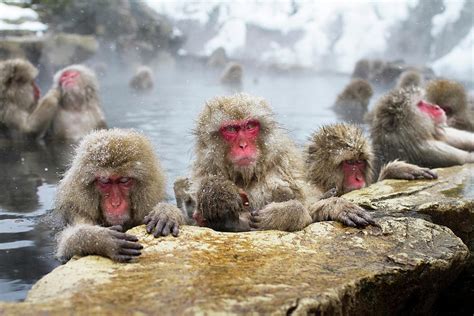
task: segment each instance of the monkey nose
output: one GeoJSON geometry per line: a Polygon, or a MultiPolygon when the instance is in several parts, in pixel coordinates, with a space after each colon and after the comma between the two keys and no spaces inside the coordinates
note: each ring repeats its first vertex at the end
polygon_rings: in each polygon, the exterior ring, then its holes
{"type": "Polygon", "coordinates": [[[244,149],[249,145],[245,142],[241,142],[239,145],[239,147],[242,149],[244,149]]]}

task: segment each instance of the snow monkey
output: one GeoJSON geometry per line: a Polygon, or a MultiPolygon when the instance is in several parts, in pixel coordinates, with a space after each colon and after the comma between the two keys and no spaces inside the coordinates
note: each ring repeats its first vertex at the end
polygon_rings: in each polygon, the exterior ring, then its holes
{"type": "MultiPolygon", "coordinates": [[[[225,231],[238,231],[274,229],[286,231],[300,230],[312,222],[322,220],[337,220],[352,226],[360,225],[364,226],[374,222],[363,210],[351,208],[340,198],[321,200],[307,198],[310,190],[304,178],[302,157],[294,145],[275,121],[270,107],[264,99],[244,94],[236,94],[232,96],[214,98],[207,103],[199,117],[196,129],[196,145],[195,150],[196,158],[190,183],[182,179],[174,187],[184,187],[179,191],[190,192],[188,196],[195,200],[196,207],[193,216],[198,225],[225,231]]],[[[177,197],[177,200],[188,201],[187,197],[177,197]]]]}
{"type": "Polygon", "coordinates": [[[468,110],[468,96],[462,84],[451,80],[431,80],[426,87],[427,100],[438,105],[445,111],[447,118],[447,124],[452,127],[458,129],[470,131],[474,131],[474,116],[472,112],[468,110]]]}
{"type": "Polygon", "coordinates": [[[418,87],[422,86],[423,78],[422,79],[422,74],[418,71],[414,69],[410,69],[403,71],[397,81],[396,87],[397,89],[404,88],[414,87],[418,87]]]}
{"type": "Polygon", "coordinates": [[[423,100],[423,91],[418,88],[406,88],[392,91],[380,99],[373,110],[370,130],[375,153],[379,160],[380,165],[399,158],[407,162],[430,168],[445,167],[467,163],[474,162],[474,152],[468,152],[474,149],[474,134],[450,128],[445,128],[442,123],[446,121],[445,112],[439,107],[423,100]]]}
{"type": "Polygon", "coordinates": [[[241,85],[242,81],[243,69],[241,65],[235,62],[229,62],[226,66],[222,73],[220,80],[220,82],[224,84],[235,85],[241,85]]]}
{"type": "Polygon", "coordinates": [[[335,194],[339,195],[368,186],[375,181],[380,181],[387,178],[412,180],[417,179],[437,179],[436,173],[428,169],[400,161],[393,161],[384,166],[380,172],[374,169],[374,160],[378,158],[374,156],[370,143],[364,136],[361,128],[355,125],[342,123],[338,123],[322,127],[312,135],[310,142],[306,149],[306,169],[308,181],[324,192],[336,188],[335,194]]]}
{"type": "Polygon", "coordinates": [[[34,81],[39,71],[28,61],[20,59],[12,59],[0,62],[0,129],[1,133],[8,137],[15,138],[29,138],[38,139],[44,136],[52,121],[58,107],[57,104],[59,93],[54,89],[47,93],[45,97],[40,100],[41,92],[34,81]]]}
{"type": "Polygon", "coordinates": [[[140,255],[142,247],[135,236],[123,232],[130,228],[146,222],[148,233],[152,233],[156,236],[172,234],[177,236],[180,224],[184,223],[184,219],[179,209],[171,205],[162,202],[165,197],[165,181],[164,174],[150,142],[144,135],[132,130],[111,129],[95,131],[84,137],[78,147],[71,167],[60,182],[57,191],[54,214],[66,226],[58,236],[57,258],[63,262],[75,255],[100,255],[119,262],[127,262],[140,255]]]}
{"type": "Polygon", "coordinates": [[[365,115],[368,110],[368,105],[373,93],[372,87],[366,80],[360,79],[353,79],[337,97],[335,104],[333,105],[333,109],[340,118],[346,121],[353,122],[362,123],[365,115]]]}
{"type": "Polygon", "coordinates": [[[149,67],[145,66],[139,66],[135,74],[131,79],[129,83],[130,88],[135,89],[133,90],[141,92],[144,91],[150,91],[154,87],[153,73],[151,69],[149,67]]]}
{"type": "Polygon", "coordinates": [[[77,141],[83,137],[92,130],[97,129],[107,128],[102,110],[100,105],[98,84],[96,76],[92,70],[82,65],[71,65],[55,73],[53,86],[60,92],[59,107],[48,133],[48,137],[59,139],[65,139],[73,141],[77,141]]]}

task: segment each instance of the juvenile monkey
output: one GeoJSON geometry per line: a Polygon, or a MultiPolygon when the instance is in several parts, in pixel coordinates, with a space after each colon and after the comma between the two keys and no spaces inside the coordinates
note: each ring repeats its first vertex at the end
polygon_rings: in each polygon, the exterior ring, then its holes
{"type": "Polygon", "coordinates": [[[242,84],[242,80],[243,70],[241,65],[235,62],[229,62],[226,66],[221,75],[220,82],[224,84],[235,85],[240,85],[242,84]]]}
{"type": "Polygon", "coordinates": [[[54,77],[53,87],[60,92],[59,106],[48,133],[49,137],[57,139],[65,139],[73,141],[77,141],[93,130],[107,128],[102,110],[100,105],[99,90],[97,79],[93,71],[82,65],[71,65],[57,72],[54,77]]]}
{"type": "Polygon", "coordinates": [[[445,167],[467,163],[474,162],[474,153],[459,149],[470,147],[474,141],[472,135],[466,138],[458,135],[460,131],[451,131],[436,123],[436,117],[439,123],[443,121],[444,111],[435,105],[430,104],[423,100],[423,91],[416,88],[395,90],[382,97],[373,110],[370,131],[373,143],[375,155],[380,158],[379,164],[381,165],[396,159],[400,159],[407,162],[430,168],[445,167]]]}
{"type": "Polygon", "coordinates": [[[468,96],[462,84],[451,80],[431,80],[426,87],[426,92],[427,100],[440,106],[445,111],[447,118],[447,125],[454,128],[474,132],[474,115],[468,108],[468,96]]]}
{"type": "Polygon", "coordinates": [[[35,82],[38,71],[30,62],[20,59],[13,59],[0,62],[0,132],[6,136],[12,138],[25,138],[40,139],[44,136],[52,121],[58,107],[59,92],[54,89],[47,93],[45,97],[40,100],[41,92],[35,82]]]}
{"type": "Polygon", "coordinates": [[[374,182],[386,179],[437,179],[436,173],[426,168],[422,168],[418,166],[395,160],[383,166],[382,170],[374,170],[375,160],[378,158],[374,156],[370,142],[365,138],[361,129],[356,125],[341,123],[321,127],[312,136],[306,150],[306,174],[309,182],[323,192],[336,188],[335,195],[339,195],[368,186],[374,182]]]}
{"type": "Polygon", "coordinates": [[[369,101],[373,94],[372,86],[365,80],[361,79],[353,79],[337,97],[335,104],[333,105],[333,109],[340,118],[346,121],[352,122],[363,123],[364,115],[367,113],[369,101]]]}
{"type": "Polygon", "coordinates": [[[131,79],[129,83],[130,88],[131,88],[137,91],[148,91],[152,90],[154,86],[153,73],[151,69],[146,66],[142,66],[137,69],[137,70],[135,74],[131,79]]]}
{"type": "Polygon", "coordinates": [[[313,221],[320,220],[337,220],[352,226],[360,225],[364,226],[373,223],[369,215],[359,208],[351,208],[340,198],[317,201],[316,197],[307,199],[311,193],[304,178],[302,157],[294,145],[275,121],[270,107],[263,99],[245,94],[237,94],[232,96],[215,98],[208,102],[199,116],[196,129],[196,156],[191,179],[191,188],[185,196],[176,198],[183,200],[194,199],[196,206],[193,216],[198,225],[226,231],[239,231],[273,229],[288,231],[300,230],[313,221]]]}
{"type": "Polygon", "coordinates": [[[75,255],[98,255],[107,257],[119,262],[127,262],[140,255],[142,247],[135,236],[123,232],[130,228],[146,222],[148,232],[157,235],[178,234],[180,224],[185,223],[180,210],[173,206],[162,202],[165,197],[165,180],[163,171],[148,139],[141,134],[132,130],[111,129],[92,132],[83,139],[77,149],[72,165],[59,184],[56,197],[54,215],[65,227],[58,236],[57,257],[63,263],[75,255]]]}
{"type": "Polygon", "coordinates": [[[415,87],[419,87],[421,86],[423,81],[421,73],[417,70],[409,69],[410,70],[405,70],[400,76],[398,79],[396,86],[397,89],[404,88],[415,87]]]}

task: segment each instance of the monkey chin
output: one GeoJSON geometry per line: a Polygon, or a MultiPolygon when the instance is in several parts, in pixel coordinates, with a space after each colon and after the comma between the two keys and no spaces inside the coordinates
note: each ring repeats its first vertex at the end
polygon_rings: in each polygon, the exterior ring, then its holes
{"type": "Polygon", "coordinates": [[[122,213],[114,213],[109,212],[105,213],[105,218],[106,222],[112,226],[117,225],[123,225],[128,222],[131,218],[130,219],[130,215],[128,212],[122,213]]]}
{"type": "Polygon", "coordinates": [[[256,161],[255,157],[247,156],[243,156],[245,157],[239,157],[235,159],[232,161],[234,165],[241,168],[252,167],[255,165],[256,161]]]}

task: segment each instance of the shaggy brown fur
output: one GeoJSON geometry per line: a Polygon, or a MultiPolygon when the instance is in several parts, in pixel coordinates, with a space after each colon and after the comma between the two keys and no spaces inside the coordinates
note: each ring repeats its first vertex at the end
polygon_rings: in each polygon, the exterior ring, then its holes
{"type": "Polygon", "coordinates": [[[129,83],[130,88],[131,88],[137,91],[149,91],[153,89],[154,85],[153,74],[152,70],[148,67],[144,66],[140,66],[137,70],[135,74],[131,79],[129,83]]]}
{"type": "Polygon", "coordinates": [[[423,82],[422,76],[420,72],[416,70],[407,70],[402,73],[398,79],[396,86],[397,89],[403,88],[416,87],[420,87],[422,84],[422,80],[423,82]]]}
{"type": "Polygon", "coordinates": [[[472,112],[468,110],[467,101],[467,94],[462,84],[451,80],[431,80],[426,87],[426,93],[428,101],[438,105],[444,109],[448,119],[447,124],[452,127],[463,130],[474,131],[474,116],[472,112]]]}
{"type": "Polygon", "coordinates": [[[431,168],[452,166],[474,161],[474,153],[466,152],[448,144],[440,138],[440,127],[435,125],[433,121],[415,106],[423,98],[423,91],[416,88],[409,88],[393,91],[382,97],[374,108],[370,130],[376,156],[380,158],[379,166],[392,160],[399,159],[425,167],[431,168]]]}
{"type": "Polygon", "coordinates": [[[71,65],[57,72],[54,77],[53,88],[58,90],[61,94],[59,101],[59,107],[56,113],[51,126],[47,133],[49,137],[57,139],[64,139],[77,141],[93,130],[107,128],[102,110],[100,105],[98,81],[94,72],[90,69],[82,65],[71,65]],[[63,73],[70,70],[79,72],[80,76],[76,80],[77,85],[72,87],[62,87],[59,81],[63,73]]]}
{"type": "Polygon", "coordinates": [[[226,66],[221,75],[220,82],[224,84],[237,85],[243,84],[242,83],[243,69],[241,65],[237,63],[233,62],[229,62],[226,66]]]}
{"type": "Polygon", "coordinates": [[[151,219],[155,220],[155,224],[161,219],[178,225],[184,222],[180,211],[174,206],[174,213],[170,211],[170,207],[160,202],[165,199],[165,182],[164,173],[148,139],[140,133],[130,130],[113,129],[96,131],[88,135],[83,139],[78,147],[71,167],[60,182],[58,187],[54,213],[68,225],[59,235],[57,257],[64,261],[69,259],[74,255],[83,255],[96,254],[109,257],[117,261],[130,261],[133,255],[140,255],[133,251],[129,253],[130,248],[136,250],[140,248],[135,237],[119,232],[143,223],[145,216],[151,214],[151,219]],[[100,205],[100,194],[96,188],[95,183],[97,177],[108,177],[114,175],[132,178],[135,182],[130,195],[130,218],[118,228],[109,229],[110,224],[106,220],[100,205]]]}
{"type": "MultiPolygon", "coordinates": [[[[365,161],[366,165],[366,169],[364,173],[365,182],[367,186],[377,180],[374,176],[374,172],[373,167],[375,158],[373,154],[372,148],[368,141],[364,136],[361,129],[355,125],[341,123],[324,126],[312,135],[310,142],[306,150],[306,166],[307,178],[309,182],[323,192],[336,188],[336,195],[340,195],[348,192],[344,187],[344,175],[342,171],[341,166],[344,161],[357,160],[365,161]]],[[[400,161],[393,161],[383,167],[378,180],[382,180],[387,178],[406,179],[424,178],[433,179],[437,175],[428,169],[420,167],[400,161]]]]}
{"type": "Polygon", "coordinates": [[[45,97],[38,102],[34,96],[34,89],[33,84],[38,72],[36,68],[28,61],[20,59],[13,59],[0,62],[0,128],[7,137],[16,138],[42,138],[50,125],[57,108],[57,100],[59,96],[59,92],[52,90],[45,97]]]}
{"type": "Polygon", "coordinates": [[[372,86],[365,80],[361,79],[353,79],[338,96],[334,105],[333,108],[336,113],[343,120],[351,122],[362,123],[368,108],[369,101],[373,94],[372,86]]]}

